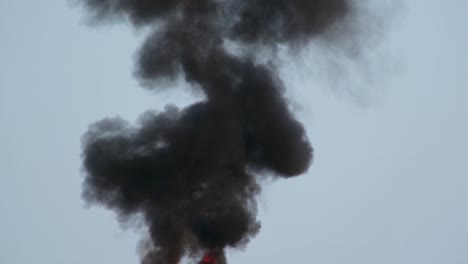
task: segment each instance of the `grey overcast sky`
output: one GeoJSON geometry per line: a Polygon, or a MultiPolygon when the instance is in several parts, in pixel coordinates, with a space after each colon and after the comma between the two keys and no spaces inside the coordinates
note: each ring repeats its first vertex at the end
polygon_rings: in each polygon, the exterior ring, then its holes
{"type": "MultiPolygon", "coordinates": [[[[384,38],[381,54],[374,57],[367,66],[374,74],[358,88],[341,88],[347,80],[329,86],[317,71],[318,66],[305,57],[299,66],[287,62],[281,76],[290,88],[288,93],[306,127],[316,150],[316,159],[310,171],[302,177],[268,184],[260,200],[262,231],[246,249],[228,252],[230,263],[405,264],[468,264],[468,104],[468,35],[467,0],[405,0],[395,19],[395,23],[384,38]],[[367,105],[360,104],[347,91],[357,91],[359,98],[367,98],[367,105]]],[[[138,263],[136,248],[138,234],[131,230],[121,230],[112,212],[99,208],[86,209],[81,199],[80,138],[89,124],[103,117],[120,115],[132,121],[148,108],[161,109],[166,102],[185,104],[193,98],[184,89],[152,95],[140,88],[132,76],[133,56],[144,34],[133,31],[123,24],[93,28],[84,25],[81,11],[60,0],[40,1],[0,0],[0,263],[9,264],[37,263],[58,264],[106,263],[120,264],[138,263]]],[[[367,71],[365,67],[356,71],[348,70],[349,76],[367,71]]],[[[341,79],[340,74],[331,79],[341,79]]]]}

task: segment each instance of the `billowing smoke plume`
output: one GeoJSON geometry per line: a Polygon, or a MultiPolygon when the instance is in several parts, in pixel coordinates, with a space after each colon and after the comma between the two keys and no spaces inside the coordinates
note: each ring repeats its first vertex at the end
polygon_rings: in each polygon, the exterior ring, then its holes
{"type": "Polygon", "coordinates": [[[242,246],[258,233],[260,225],[256,218],[256,196],[261,191],[256,174],[266,172],[279,177],[292,177],[303,173],[310,167],[313,152],[302,125],[293,117],[283,96],[284,88],[271,64],[265,65],[248,56],[234,55],[226,50],[226,42],[235,43],[246,50],[283,44],[297,46],[320,35],[347,16],[352,8],[349,0],[80,0],[96,19],[128,18],[134,26],[150,26],[153,30],[139,52],[136,73],[141,80],[155,86],[157,80],[182,74],[192,86],[205,92],[206,100],[181,109],[169,105],[162,113],[149,112],[143,115],[137,125],[132,126],[120,118],[105,119],[93,124],[83,138],[83,150],[85,179],[83,196],[87,202],[101,204],[117,212],[123,218],[141,214],[148,227],[150,238],[143,250],[142,264],[176,264],[184,257],[195,258],[207,252],[223,261],[223,248],[242,246]]]}

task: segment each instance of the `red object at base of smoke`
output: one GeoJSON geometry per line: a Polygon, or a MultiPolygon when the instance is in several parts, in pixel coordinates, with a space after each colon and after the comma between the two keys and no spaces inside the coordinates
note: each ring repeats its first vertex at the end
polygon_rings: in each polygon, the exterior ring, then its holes
{"type": "Polygon", "coordinates": [[[208,253],[207,253],[203,256],[202,260],[198,263],[201,264],[218,264],[218,261],[215,255],[208,253]]]}

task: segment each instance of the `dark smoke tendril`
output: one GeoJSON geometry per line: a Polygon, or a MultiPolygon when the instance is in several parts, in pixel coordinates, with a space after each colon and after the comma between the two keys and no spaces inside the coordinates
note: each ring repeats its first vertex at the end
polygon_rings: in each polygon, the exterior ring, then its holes
{"type": "Polygon", "coordinates": [[[117,212],[124,220],[141,214],[149,230],[149,239],[143,249],[142,264],[176,264],[185,256],[196,257],[205,252],[223,252],[224,247],[236,247],[244,245],[259,231],[260,225],[256,218],[256,195],[261,191],[256,176],[260,172],[267,172],[285,178],[299,175],[307,170],[311,162],[313,152],[302,125],[294,119],[283,96],[283,83],[277,78],[275,69],[245,56],[237,56],[227,52],[224,43],[228,40],[248,48],[303,43],[319,35],[344,18],[350,11],[350,2],[345,0],[87,0],[80,0],[97,20],[121,18],[129,19],[134,26],[152,26],[153,32],[140,49],[136,72],[141,81],[154,84],[160,77],[173,77],[182,72],[188,82],[203,90],[207,99],[183,109],[168,105],[162,113],[147,112],[135,127],[118,118],[108,118],[93,124],[83,138],[83,151],[85,178],[83,196],[87,202],[101,204],[117,212]]]}

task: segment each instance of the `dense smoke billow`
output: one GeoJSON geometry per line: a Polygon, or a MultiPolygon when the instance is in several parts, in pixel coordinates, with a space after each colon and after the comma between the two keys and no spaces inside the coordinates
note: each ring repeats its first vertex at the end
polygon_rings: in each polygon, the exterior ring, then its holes
{"type": "Polygon", "coordinates": [[[223,248],[243,246],[259,232],[260,224],[257,219],[256,198],[260,191],[257,175],[266,172],[278,177],[288,178],[304,173],[311,164],[313,152],[302,125],[293,116],[284,97],[284,87],[273,64],[265,65],[248,56],[236,55],[227,51],[225,42],[235,43],[246,50],[282,44],[297,47],[319,36],[344,19],[353,8],[352,1],[344,0],[80,0],[95,20],[112,20],[118,18],[130,21],[134,27],[152,27],[152,32],[140,49],[136,69],[137,77],[157,90],[157,80],[182,74],[190,85],[203,91],[207,99],[183,109],[168,105],[162,113],[148,112],[141,117],[138,124],[132,125],[119,118],[108,118],[91,125],[83,140],[83,153],[85,177],[83,196],[88,203],[103,204],[125,218],[141,214],[149,230],[149,240],[143,250],[142,264],[176,264],[184,257],[193,258],[199,257],[205,252],[218,252],[219,259],[224,259],[223,248]]]}

